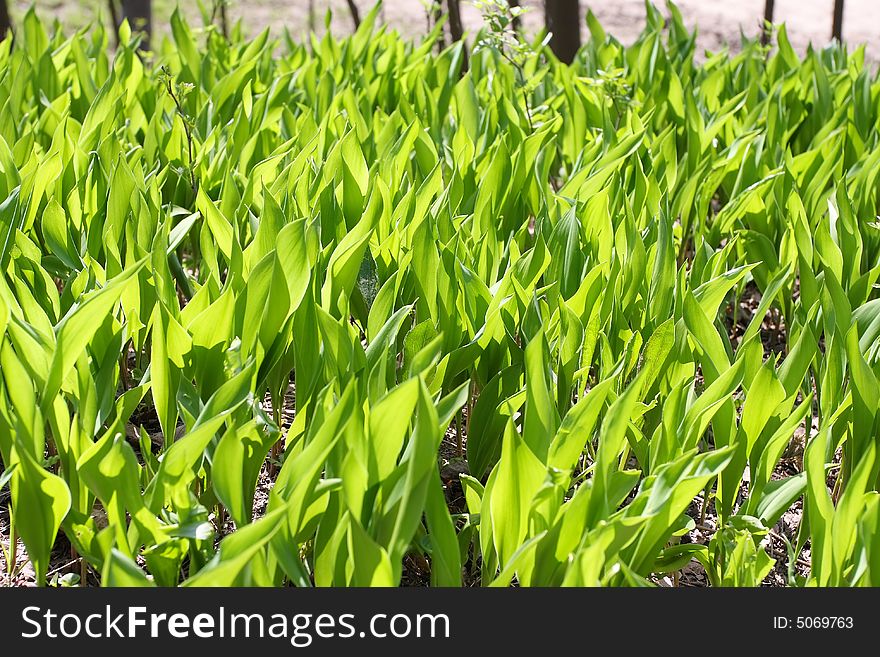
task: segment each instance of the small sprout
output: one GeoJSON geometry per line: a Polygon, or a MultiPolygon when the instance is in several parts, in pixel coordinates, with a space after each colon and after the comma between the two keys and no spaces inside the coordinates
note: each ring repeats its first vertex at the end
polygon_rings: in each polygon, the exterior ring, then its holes
{"type": "Polygon", "coordinates": [[[50,586],[58,588],[71,588],[79,586],[81,579],[79,574],[73,573],[67,573],[62,575],[59,573],[55,573],[49,583],[50,586]]]}

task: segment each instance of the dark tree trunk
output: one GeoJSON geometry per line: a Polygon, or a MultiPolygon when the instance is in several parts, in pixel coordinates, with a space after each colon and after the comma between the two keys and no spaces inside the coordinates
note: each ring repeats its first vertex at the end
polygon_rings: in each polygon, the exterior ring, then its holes
{"type": "MultiPolygon", "coordinates": [[[[451,40],[453,44],[463,40],[464,31],[460,9],[460,0],[447,0],[447,4],[449,19],[449,23],[451,40]]],[[[469,66],[467,43],[462,43],[462,75],[468,70],[469,66]]]]}
{"type": "MultiPolygon", "coordinates": [[[[517,16],[513,17],[512,25],[514,30],[518,32],[521,28],[521,17],[517,16]]],[[[513,8],[517,8],[521,6],[520,0],[508,0],[509,7],[513,8]]]]}
{"type": "Polygon", "coordinates": [[[229,33],[227,11],[225,2],[221,1],[219,8],[221,27],[222,34],[227,40],[229,37],[229,33]]]}
{"type": "Polygon", "coordinates": [[[450,35],[453,42],[461,41],[464,31],[461,17],[459,0],[447,0],[447,3],[449,19],[450,35]]]}
{"type": "Polygon", "coordinates": [[[842,42],[842,31],[844,7],[844,0],[835,0],[833,14],[832,37],[842,42]]]}
{"type": "Polygon", "coordinates": [[[122,0],[122,6],[123,18],[128,20],[130,26],[133,31],[141,31],[144,35],[141,45],[141,50],[148,50],[152,31],[151,0],[122,0]]]}
{"type": "Polygon", "coordinates": [[[351,14],[355,29],[356,30],[360,27],[361,20],[358,8],[354,1],[355,0],[346,0],[351,14]]]}
{"type": "Polygon", "coordinates": [[[12,27],[7,7],[6,0],[0,0],[0,41],[5,37],[7,33],[12,27]]]}
{"type": "MultiPolygon", "coordinates": [[[[442,5],[437,4],[434,10],[433,16],[434,26],[435,26],[441,23],[443,19],[442,5]]],[[[438,52],[442,52],[446,48],[445,33],[442,29],[437,40],[438,52]]]]}
{"type": "Polygon", "coordinates": [[[118,32],[120,24],[119,14],[117,8],[116,0],[108,0],[108,6],[113,29],[114,39],[118,47],[119,45],[119,36],[118,32]]]}
{"type": "Polygon", "coordinates": [[[114,28],[118,28],[120,21],[118,12],[117,7],[116,0],[107,0],[108,8],[112,24],[113,24],[114,28]]]}
{"type": "Polygon", "coordinates": [[[762,34],[761,41],[763,45],[768,45],[770,39],[771,31],[770,27],[766,25],[773,22],[775,0],[765,0],[764,19],[762,26],[762,34]]]}
{"type": "Polygon", "coordinates": [[[545,21],[547,29],[551,34],[550,45],[551,49],[561,61],[571,64],[581,44],[580,35],[580,16],[578,0],[545,0],[545,21]]]}

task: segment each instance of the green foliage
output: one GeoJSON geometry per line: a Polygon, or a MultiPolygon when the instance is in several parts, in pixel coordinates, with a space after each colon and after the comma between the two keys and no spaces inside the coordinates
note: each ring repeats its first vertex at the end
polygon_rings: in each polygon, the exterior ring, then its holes
{"type": "Polygon", "coordinates": [[[746,39],[739,51],[701,55],[673,6],[669,23],[649,4],[646,31],[626,48],[587,16],[591,37],[570,67],[557,62],[540,37],[530,45],[510,30],[511,15],[494,2],[465,72],[463,42],[435,52],[437,33],[414,45],[376,24],[375,9],[350,38],[313,37],[305,44],[190,27],[175,13],[170,35],[146,58],[125,27],[115,54],[100,27],[67,37],[28,14],[16,40],[0,43],[0,479],[10,487],[12,520],[42,584],[61,531],[105,585],[398,586],[416,561],[432,585],[647,585],[687,566],[702,567],[711,586],[756,586],[785,557],[790,585],[880,585],[877,437],[880,433],[880,234],[877,229],[880,164],[880,82],[857,52],[838,45],[797,57],[781,27],[773,50],[746,39]],[[460,445],[470,474],[446,476],[445,458],[460,445]],[[806,510],[796,532],[780,537],[779,520],[799,508],[806,510]]]}

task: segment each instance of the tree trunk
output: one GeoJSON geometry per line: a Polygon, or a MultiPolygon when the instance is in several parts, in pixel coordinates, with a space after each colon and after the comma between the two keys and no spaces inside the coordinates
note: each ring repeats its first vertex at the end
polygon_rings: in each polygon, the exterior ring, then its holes
{"type": "Polygon", "coordinates": [[[121,45],[119,42],[119,34],[120,18],[117,9],[116,0],[108,0],[108,5],[112,26],[112,30],[115,42],[117,46],[121,45]]]}
{"type": "MultiPolygon", "coordinates": [[[[442,6],[438,4],[435,7],[433,16],[434,26],[436,26],[442,22],[443,16],[442,6]]],[[[441,29],[437,43],[438,52],[442,52],[446,48],[445,36],[445,32],[441,29]]]]}
{"type": "Polygon", "coordinates": [[[354,1],[355,0],[346,0],[351,14],[355,29],[356,30],[360,27],[361,20],[358,8],[354,1]]]}
{"type": "Polygon", "coordinates": [[[844,7],[844,0],[835,0],[833,14],[832,34],[832,38],[842,42],[842,30],[844,7]]]}
{"type": "MultiPolygon", "coordinates": [[[[464,29],[461,16],[459,0],[447,0],[447,4],[449,19],[449,23],[451,40],[453,44],[463,40],[464,29]]],[[[463,42],[462,47],[462,66],[461,73],[462,75],[469,69],[469,64],[467,44],[463,42]]]]}
{"type": "Polygon", "coordinates": [[[0,40],[4,39],[8,31],[12,29],[11,22],[7,7],[6,0],[0,0],[0,40]]]}
{"type": "Polygon", "coordinates": [[[545,0],[545,21],[547,29],[551,34],[550,47],[560,61],[571,64],[581,44],[580,35],[580,16],[578,0],[545,0]]]}
{"type": "MultiPolygon", "coordinates": [[[[512,26],[515,31],[520,31],[522,26],[521,23],[521,17],[515,16],[512,21],[512,26]]],[[[513,8],[517,8],[521,6],[520,0],[508,0],[509,7],[513,8]]]]}
{"type": "Polygon", "coordinates": [[[771,30],[769,26],[767,26],[768,23],[772,24],[773,20],[775,0],[765,0],[764,18],[764,22],[762,25],[762,34],[761,41],[763,45],[768,45],[770,40],[771,30]]]}
{"type": "Polygon", "coordinates": [[[219,8],[220,17],[221,25],[221,30],[223,35],[225,39],[229,40],[229,32],[227,12],[226,3],[221,0],[219,8]]]}
{"type": "Polygon", "coordinates": [[[140,48],[143,50],[148,50],[150,46],[150,39],[152,30],[151,9],[151,0],[122,0],[122,8],[123,18],[127,19],[132,30],[143,32],[144,36],[140,48]]]}
{"type": "Polygon", "coordinates": [[[463,33],[464,31],[461,17],[459,0],[447,0],[450,32],[452,42],[460,41],[463,37],[463,33]]]}

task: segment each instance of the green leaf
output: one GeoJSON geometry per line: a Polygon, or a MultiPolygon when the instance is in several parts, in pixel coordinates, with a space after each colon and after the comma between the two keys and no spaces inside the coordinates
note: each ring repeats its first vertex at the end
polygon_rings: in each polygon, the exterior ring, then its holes
{"type": "Polygon", "coordinates": [[[68,486],[62,478],[45,470],[34,459],[27,450],[16,449],[13,454],[12,475],[10,483],[16,530],[26,546],[29,558],[34,568],[39,586],[45,586],[50,555],[59,529],[71,506],[71,496],[68,486]]]}
{"type": "Polygon", "coordinates": [[[149,579],[133,560],[115,548],[113,548],[104,563],[101,579],[101,585],[105,587],[154,587],[155,583],[149,579]]]}
{"type": "Polygon", "coordinates": [[[74,306],[56,327],[56,345],[41,402],[41,410],[46,413],[55,396],[79,357],[126,289],[137,280],[137,276],[148,259],[144,258],[107,283],[107,285],[84,296],[82,301],[74,306]]]}

